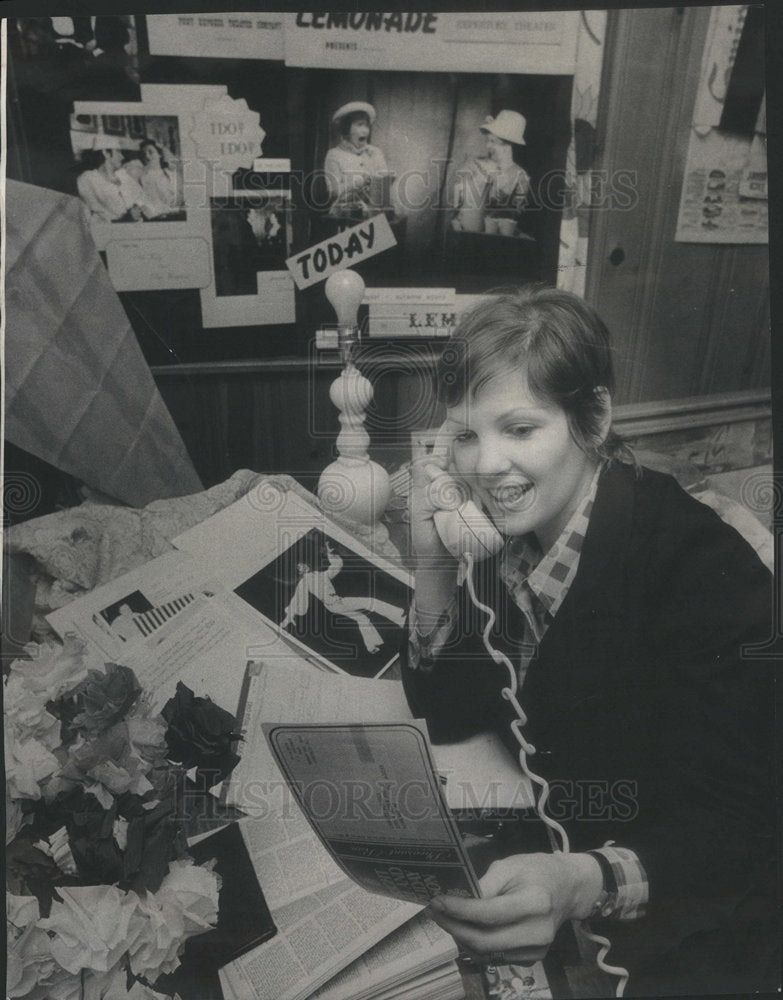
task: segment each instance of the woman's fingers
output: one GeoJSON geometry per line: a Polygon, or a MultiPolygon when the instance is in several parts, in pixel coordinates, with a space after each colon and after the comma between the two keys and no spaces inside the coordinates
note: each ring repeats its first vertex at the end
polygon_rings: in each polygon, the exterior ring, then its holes
{"type": "Polygon", "coordinates": [[[432,919],[464,948],[481,960],[488,961],[492,955],[503,954],[505,961],[533,961],[543,957],[551,944],[556,930],[550,917],[535,916],[499,926],[485,926],[480,924],[468,923],[434,911],[427,911],[432,913],[432,919]]]}
{"type": "Polygon", "coordinates": [[[551,897],[547,890],[537,885],[518,889],[508,894],[479,899],[469,899],[447,896],[438,897],[429,905],[434,917],[441,914],[450,920],[485,928],[496,928],[531,918],[546,917],[552,914],[551,897]]]}
{"type": "Polygon", "coordinates": [[[438,896],[430,902],[428,910],[434,920],[463,946],[485,961],[493,954],[504,954],[504,960],[531,961],[543,957],[563,921],[571,915],[568,880],[575,877],[561,856],[544,854],[514,855],[494,862],[480,882],[481,899],[469,899],[453,896],[438,896]]]}
{"type": "Polygon", "coordinates": [[[437,456],[433,454],[429,454],[413,460],[410,464],[411,482],[412,486],[426,486],[434,478],[446,472],[447,456],[437,456]]]}

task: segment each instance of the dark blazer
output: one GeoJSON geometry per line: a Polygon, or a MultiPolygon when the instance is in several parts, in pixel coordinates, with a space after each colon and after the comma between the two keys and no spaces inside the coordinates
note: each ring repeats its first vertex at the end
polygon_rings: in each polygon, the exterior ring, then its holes
{"type": "MultiPolygon", "coordinates": [[[[748,544],[710,509],[688,496],[671,477],[617,463],[602,473],[576,577],[528,669],[520,699],[529,721],[524,731],[538,751],[529,762],[533,771],[553,782],[552,813],[565,818],[572,851],[588,850],[611,840],[636,852],[647,873],[651,893],[646,916],[634,922],[604,921],[601,929],[614,942],[608,960],[631,971],[628,995],[735,992],[775,988],[779,975],[777,911],[774,903],[775,801],[773,786],[773,663],[742,655],[742,647],[771,639],[772,578],[748,544]]],[[[484,618],[462,593],[458,634],[429,669],[411,670],[403,656],[403,682],[413,712],[427,719],[434,742],[459,740],[478,730],[495,729],[516,756],[519,747],[508,727],[513,715],[498,691],[507,681],[507,669],[489,660],[477,630],[484,618]]],[[[479,595],[498,612],[492,643],[516,657],[522,632],[519,612],[498,577],[496,559],[475,566],[479,595]]]]}

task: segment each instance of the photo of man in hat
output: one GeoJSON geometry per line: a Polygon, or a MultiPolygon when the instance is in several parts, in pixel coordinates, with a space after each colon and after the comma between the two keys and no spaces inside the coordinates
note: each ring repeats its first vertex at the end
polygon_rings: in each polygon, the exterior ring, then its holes
{"type": "Polygon", "coordinates": [[[391,177],[383,152],[369,142],[376,115],[374,106],[364,101],[351,101],[338,108],[331,117],[332,125],[338,133],[339,139],[327,152],[324,162],[324,173],[330,201],[329,210],[330,217],[355,223],[386,206],[374,204],[375,200],[371,195],[373,178],[391,177]]]}
{"type": "Polygon", "coordinates": [[[486,155],[469,159],[458,171],[454,202],[458,211],[451,225],[457,231],[480,232],[510,236],[514,236],[520,213],[525,206],[530,186],[529,174],[514,160],[515,150],[525,145],[526,120],[522,114],[504,108],[494,117],[489,115],[479,127],[486,144],[486,155]]]}

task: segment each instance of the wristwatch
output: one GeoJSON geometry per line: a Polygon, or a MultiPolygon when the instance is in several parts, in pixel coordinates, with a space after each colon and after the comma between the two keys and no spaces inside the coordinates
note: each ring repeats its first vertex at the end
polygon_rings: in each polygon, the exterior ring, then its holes
{"type": "Polygon", "coordinates": [[[611,864],[604,854],[597,850],[593,850],[585,852],[597,861],[601,869],[603,881],[603,887],[593,906],[588,919],[604,919],[613,916],[618,907],[618,885],[611,864]]]}

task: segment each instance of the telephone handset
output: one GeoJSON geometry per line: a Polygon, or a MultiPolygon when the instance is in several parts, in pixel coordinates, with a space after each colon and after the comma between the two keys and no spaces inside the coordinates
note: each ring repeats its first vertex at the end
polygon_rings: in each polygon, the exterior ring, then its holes
{"type": "Polygon", "coordinates": [[[459,477],[450,459],[453,436],[444,425],[437,433],[432,454],[434,458],[449,458],[446,470],[435,476],[429,486],[429,498],[436,509],[432,517],[443,544],[454,557],[458,559],[469,553],[475,561],[483,560],[499,551],[504,543],[503,537],[472,495],[469,484],[459,477]]]}

